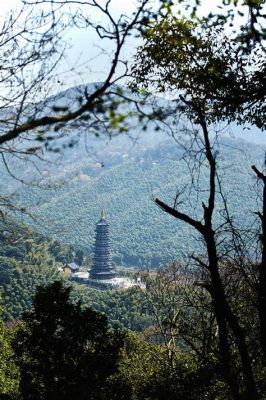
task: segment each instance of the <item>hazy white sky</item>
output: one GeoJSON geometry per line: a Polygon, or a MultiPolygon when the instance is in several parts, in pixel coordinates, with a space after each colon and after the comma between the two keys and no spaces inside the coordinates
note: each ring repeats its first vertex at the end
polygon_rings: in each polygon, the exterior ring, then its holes
{"type": "MultiPolygon", "coordinates": [[[[110,62],[110,56],[107,54],[110,49],[110,41],[100,41],[97,35],[94,31],[88,31],[73,29],[67,35],[67,41],[71,43],[71,48],[68,52],[63,65],[60,70],[61,78],[67,86],[72,86],[81,83],[85,83],[102,80],[105,78],[110,62]]],[[[138,3],[137,0],[111,0],[113,14],[127,13],[129,14],[136,9],[138,3]]],[[[19,0],[0,0],[0,18],[3,20],[8,12],[21,7],[23,1],[19,0]]],[[[124,58],[128,60],[134,52],[136,47],[140,42],[133,37],[128,40],[124,50],[124,58]]],[[[222,0],[203,0],[201,9],[204,14],[214,10],[217,6],[222,4],[222,0]]],[[[99,0],[100,3],[105,3],[107,0],[99,0]]],[[[155,5],[159,0],[154,0],[155,5]]],[[[93,16],[97,18],[98,15],[93,16]]]]}
{"type": "MultiPolygon", "coordinates": [[[[15,9],[21,7],[22,1],[20,0],[0,0],[0,4],[1,14],[3,15],[10,11],[15,9]]],[[[113,7],[119,9],[123,10],[121,11],[126,11],[126,10],[130,11],[134,10],[135,6],[138,2],[135,0],[112,0],[113,7]]],[[[103,3],[105,1],[99,1],[103,3]]]]}
{"type": "MultiPolygon", "coordinates": [[[[131,11],[135,9],[137,2],[136,0],[112,0],[113,8],[119,10],[123,11],[121,12],[131,11]]],[[[0,0],[0,8],[2,17],[4,15],[11,10],[15,10],[13,9],[18,8],[21,6],[22,2],[21,0],[0,0]]],[[[223,1],[221,0],[203,0],[202,3],[201,7],[204,13],[215,9],[218,5],[222,5],[223,1]]],[[[156,0],[154,1],[156,4],[156,0]]],[[[104,0],[101,1],[104,2],[104,0]]]]}

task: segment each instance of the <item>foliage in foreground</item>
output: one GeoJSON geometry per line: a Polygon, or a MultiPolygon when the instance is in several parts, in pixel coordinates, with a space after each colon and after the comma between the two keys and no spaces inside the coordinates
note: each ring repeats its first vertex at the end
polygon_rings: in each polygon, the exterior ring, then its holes
{"type": "Polygon", "coordinates": [[[166,399],[173,400],[181,398],[187,400],[215,399],[220,400],[230,398],[227,394],[226,387],[220,375],[218,362],[202,364],[192,352],[176,351],[171,363],[169,362],[168,349],[164,346],[148,342],[137,334],[127,333],[115,329],[109,330],[106,316],[86,307],[71,303],[70,298],[71,289],[58,281],[45,287],[40,287],[34,297],[31,311],[26,313],[16,327],[9,331],[14,333],[8,340],[8,351],[5,369],[0,368],[0,383],[6,377],[4,389],[1,394],[6,394],[8,399],[23,400],[37,399],[50,400],[57,399],[112,400],[162,400],[166,399]],[[10,371],[7,377],[5,371],[10,371]]]}
{"type": "MultiPolygon", "coordinates": [[[[17,367],[14,362],[13,355],[13,351],[11,345],[11,341],[13,338],[13,334],[12,330],[7,327],[0,318],[0,395],[8,395],[12,398],[18,396],[19,376],[19,372],[17,367]]],[[[2,315],[2,307],[0,311],[2,315]]]]}
{"type": "Polygon", "coordinates": [[[116,330],[109,331],[106,316],[88,308],[81,308],[80,304],[73,305],[69,300],[70,289],[58,281],[48,286],[39,289],[34,297],[32,310],[24,315],[22,321],[17,330],[13,345],[16,357],[16,361],[21,374],[20,387],[23,399],[72,399],[100,399],[102,393],[108,385],[108,378],[117,371],[119,359],[119,353],[123,343],[123,334],[116,330]]]}
{"type": "Polygon", "coordinates": [[[121,361],[119,378],[131,389],[131,399],[142,400],[147,400],[151,399],[156,400],[174,400],[178,399],[191,400],[212,399],[221,400],[230,399],[226,389],[226,386],[221,377],[218,363],[201,364],[197,357],[193,353],[177,351],[174,356],[173,363],[169,363],[168,351],[165,347],[148,342],[136,334],[129,334],[125,343],[123,357],[121,361]]]}

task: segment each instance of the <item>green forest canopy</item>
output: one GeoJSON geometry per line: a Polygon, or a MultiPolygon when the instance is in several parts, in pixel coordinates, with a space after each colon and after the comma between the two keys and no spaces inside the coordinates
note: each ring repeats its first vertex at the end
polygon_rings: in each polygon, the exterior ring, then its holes
{"type": "MultiPolygon", "coordinates": [[[[183,224],[174,220],[161,211],[153,202],[153,197],[158,196],[173,204],[177,190],[186,189],[180,200],[184,199],[190,190],[192,195],[190,204],[185,203],[180,206],[196,215],[201,206],[196,190],[188,184],[187,178],[189,170],[177,145],[173,142],[167,140],[157,145],[143,148],[137,156],[127,157],[117,160],[110,158],[108,166],[100,168],[93,166],[90,158],[84,156],[79,160],[71,163],[71,170],[62,168],[60,174],[65,177],[65,186],[56,189],[46,190],[29,187],[19,189],[20,202],[30,208],[37,221],[27,220],[37,231],[71,245],[82,248],[87,254],[92,254],[93,248],[95,224],[98,220],[102,206],[105,207],[111,225],[113,253],[114,259],[118,264],[151,267],[176,259],[184,259],[184,253],[195,251],[200,245],[192,238],[190,230],[183,224]]],[[[221,176],[230,209],[240,227],[245,227],[253,222],[257,199],[255,180],[250,168],[251,162],[261,166],[265,154],[260,146],[236,139],[224,138],[220,144],[221,154],[218,153],[218,162],[221,167],[221,176]]],[[[199,183],[206,187],[207,179],[204,169],[199,177],[199,183]]],[[[215,220],[219,219],[218,212],[215,220]]]]}

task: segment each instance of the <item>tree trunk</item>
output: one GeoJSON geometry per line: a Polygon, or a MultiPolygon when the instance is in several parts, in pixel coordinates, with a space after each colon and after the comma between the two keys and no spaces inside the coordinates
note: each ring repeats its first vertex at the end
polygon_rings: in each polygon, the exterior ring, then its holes
{"type": "Polygon", "coordinates": [[[244,332],[233,313],[227,300],[222,281],[220,277],[218,266],[218,258],[216,250],[216,246],[214,233],[211,229],[205,236],[209,262],[209,268],[211,280],[211,287],[210,291],[213,301],[214,309],[219,331],[219,338],[221,355],[223,360],[227,379],[234,397],[239,399],[242,397],[237,397],[237,385],[234,374],[231,369],[230,357],[230,347],[228,343],[228,335],[227,322],[234,336],[242,365],[244,384],[246,388],[247,397],[253,400],[258,400],[258,395],[256,385],[252,369],[244,332]]]}
{"type": "Polygon", "coordinates": [[[261,239],[262,243],[262,256],[259,273],[259,287],[258,302],[260,325],[260,341],[264,359],[264,363],[266,363],[266,178],[264,175],[263,186],[263,211],[261,219],[262,231],[261,239]]]}
{"type": "Polygon", "coordinates": [[[258,178],[262,181],[263,185],[263,208],[262,213],[258,212],[261,222],[261,239],[262,251],[261,262],[259,266],[259,276],[258,299],[258,308],[260,328],[260,343],[262,351],[263,359],[265,365],[266,363],[266,176],[253,165],[252,168],[256,174],[258,178]]]}

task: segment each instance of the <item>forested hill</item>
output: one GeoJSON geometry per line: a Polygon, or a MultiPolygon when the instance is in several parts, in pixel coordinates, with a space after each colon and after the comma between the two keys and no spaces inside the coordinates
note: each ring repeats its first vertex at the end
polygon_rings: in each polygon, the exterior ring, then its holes
{"type": "MultiPolygon", "coordinates": [[[[158,197],[173,206],[177,191],[182,191],[182,195],[178,200],[180,209],[200,218],[202,214],[201,204],[204,199],[208,185],[207,169],[203,167],[199,176],[192,170],[194,183],[199,184],[201,193],[191,186],[191,165],[183,157],[183,152],[174,139],[152,124],[146,126],[132,116],[129,109],[129,130],[110,139],[100,125],[86,130],[86,120],[81,131],[74,127],[68,127],[67,135],[61,135],[59,142],[52,140],[52,149],[57,150],[60,146],[60,151],[44,151],[43,157],[47,162],[35,158],[20,162],[17,157],[7,156],[8,170],[2,164],[0,180],[0,191],[2,195],[16,194],[12,199],[22,207],[26,206],[35,219],[19,216],[43,235],[80,248],[90,255],[93,249],[94,230],[103,206],[111,223],[114,260],[119,264],[141,267],[152,267],[175,259],[180,260],[191,251],[199,249],[197,238],[183,223],[174,219],[155,206],[154,198],[158,197]],[[18,183],[14,176],[23,180],[27,185],[18,183]]],[[[256,180],[250,166],[254,164],[260,168],[264,160],[264,146],[245,141],[239,138],[248,137],[258,139],[264,135],[259,132],[234,126],[230,129],[236,138],[222,137],[217,152],[219,173],[230,211],[240,226],[246,226],[253,221],[254,213],[258,208],[256,186],[256,180]]],[[[72,106],[72,99],[76,99],[80,88],[76,87],[52,97],[41,108],[62,105],[72,106]]],[[[162,98],[156,101],[166,109],[168,103],[162,98]]],[[[218,224],[220,216],[219,201],[215,218],[218,224]]],[[[123,102],[121,112],[126,112],[126,106],[123,102]]],[[[145,104],[145,110],[151,108],[151,103],[145,104]]],[[[176,125],[177,135],[181,134],[176,125]]]]}
{"type": "MultiPolygon", "coordinates": [[[[26,220],[39,231],[47,236],[58,238],[63,242],[83,248],[86,252],[91,253],[94,239],[94,230],[100,214],[101,208],[105,207],[111,225],[114,260],[119,264],[152,267],[173,259],[182,259],[189,250],[195,250],[195,237],[184,224],[163,213],[153,202],[154,196],[173,204],[177,189],[186,188],[182,197],[180,207],[194,215],[201,212],[201,203],[205,193],[198,193],[189,185],[190,179],[188,166],[182,159],[182,152],[175,142],[165,138],[152,145],[143,142],[127,148],[122,141],[112,141],[106,146],[100,147],[96,159],[78,147],[70,150],[65,156],[63,164],[57,170],[57,178],[65,185],[47,190],[30,187],[21,187],[16,190],[22,204],[27,206],[38,221],[26,220]]],[[[264,148],[236,139],[223,138],[217,156],[220,168],[220,175],[228,201],[230,210],[241,227],[251,222],[258,207],[256,189],[256,180],[250,168],[253,163],[261,167],[264,157],[264,148]]],[[[208,184],[207,170],[203,168],[198,180],[202,187],[206,188],[208,184]]],[[[221,217],[217,209],[217,220],[221,217]]]]}

